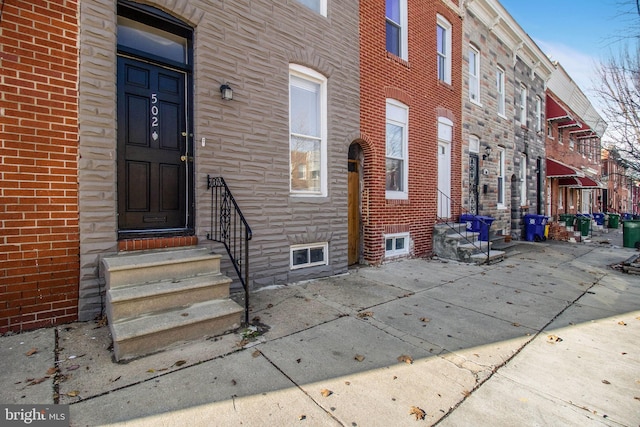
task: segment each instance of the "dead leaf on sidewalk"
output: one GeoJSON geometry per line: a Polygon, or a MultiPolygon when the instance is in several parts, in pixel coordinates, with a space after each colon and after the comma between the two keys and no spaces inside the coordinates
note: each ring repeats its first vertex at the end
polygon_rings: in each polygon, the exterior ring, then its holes
{"type": "Polygon", "coordinates": [[[71,391],[65,394],[68,396],[71,397],[76,397],[81,393],[77,390],[72,390],[74,391],[71,391]]]}
{"type": "Polygon", "coordinates": [[[612,384],[607,380],[602,380],[603,385],[604,384],[608,384],[606,385],[612,384]]]}
{"type": "Polygon", "coordinates": [[[512,326],[516,327],[520,327],[521,325],[519,323],[515,322],[511,324],[513,325],[512,326]]]}
{"type": "Polygon", "coordinates": [[[80,365],[72,365],[66,368],[67,371],[71,371],[76,370],[80,368],[80,365]]]}
{"type": "Polygon", "coordinates": [[[25,353],[26,356],[30,356],[38,352],[38,349],[34,347],[35,348],[31,348],[28,352],[25,353]]]}
{"type": "Polygon", "coordinates": [[[179,361],[175,362],[173,366],[179,367],[187,363],[185,360],[177,360],[179,361]]]}
{"type": "Polygon", "coordinates": [[[58,368],[56,367],[50,367],[47,371],[47,375],[52,375],[56,373],[57,371],[58,373],[58,368]]]}
{"type": "Polygon", "coordinates": [[[397,358],[398,362],[404,362],[408,364],[412,364],[413,362],[413,358],[407,355],[402,355],[397,358]]]}
{"type": "Polygon", "coordinates": [[[414,415],[416,420],[424,420],[426,415],[425,411],[418,407],[414,406],[412,406],[409,413],[410,415],[414,415]]]}
{"type": "Polygon", "coordinates": [[[552,343],[559,342],[563,341],[563,339],[557,336],[552,334],[547,337],[548,338],[548,342],[552,343]]]}
{"type": "Polygon", "coordinates": [[[422,317],[419,320],[422,322],[426,322],[424,323],[430,322],[431,319],[427,317],[422,317]]]}
{"type": "Polygon", "coordinates": [[[333,394],[333,392],[327,389],[322,389],[320,392],[323,397],[327,397],[333,394]]]}
{"type": "Polygon", "coordinates": [[[41,377],[43,378],[34,379],[30,381],[28,385],[34,385],[39,384],[47,380],[50,377],[41,377]]]}
{"type": "Polygon", "coordinates": [[[375,314],[371,311],[364,311],[366,312],[361,312],[357,314],[357,317],[362,318],[371,317],[375,314]]]}
{"type": "Polygon", "coordinates": [[[358,361],[358,362],[362,362],[365,358],[365,356],[358,354],[357,353],[354,357],[354,359],[358,361]]]}
{"type": "Polygon", "coordinates": [[[255,358],[259,357],[262,354],[260,350],[256,350],[252,353],[252,357],[255,358]]]}
{"type": "Polygon", "coordinates": [[[618,324],[619,325],[623,326],[627,326],[627,324],[623,321],[619,321],[618,324]]]}

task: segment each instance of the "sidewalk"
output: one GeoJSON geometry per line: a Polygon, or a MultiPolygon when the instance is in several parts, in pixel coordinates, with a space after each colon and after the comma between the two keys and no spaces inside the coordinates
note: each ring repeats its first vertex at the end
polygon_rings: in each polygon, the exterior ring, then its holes
{"type": "Polygon", "coordinates": [[[54,403],[70,403],[71,425],[187,426],[414,426],[418,425],[475,426],[553,425],[558,426],[639,426],[640,420],[640,278],[609,267],[639,254],[635,249],[622,248],[622,230],[612,230],[585,243],[519,242],[507,248],[507,260],[496,264],[480,266],[415,259],[356,269],[345,275],[259,291],[253,294],[251,318],[262,325],[257,332],[247,331],[180,346],[125,364],[112,363],[108,328],[93,322],[72,324],[0,338],[0,350],[4,371],[0,379],[0,403],[54,403]]]}

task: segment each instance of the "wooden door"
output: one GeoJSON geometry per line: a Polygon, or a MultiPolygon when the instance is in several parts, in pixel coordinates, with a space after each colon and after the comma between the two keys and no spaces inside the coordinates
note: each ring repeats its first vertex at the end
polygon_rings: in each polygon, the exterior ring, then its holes
{"type": "Polygon", "coordinates": [[[348,265],[359,263],[360,241],[360,179],[359,174],[358,161],[354,159],[348,159],[348,170],[348,265]]]}

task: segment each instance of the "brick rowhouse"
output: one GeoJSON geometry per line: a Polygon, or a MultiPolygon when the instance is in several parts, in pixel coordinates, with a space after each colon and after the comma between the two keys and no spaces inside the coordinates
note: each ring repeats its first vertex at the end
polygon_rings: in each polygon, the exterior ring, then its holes
{"type": "Polygon", "coordinates": [[[361,137],[360,144],[364,154],[362,212],[364,239],[363,256],[366,262],[374,264],[382,262],[385,256],[385,234],[409,233],[412,246],[409,256],[429,256],[432,251],[432,230],[436,221],[438,197],[438,118],[443,117],[453,122],[453,135],[451,143],[451,199],[460,201],[461,181],[461,50],[462,22],[457,2],[431,1],[427,2],[407,1],[408,54],[406,60],[387,51],[385,43],[385,0],[360,2],[361,137]],[[385,198],[385,155],[386,99],[398,101],[408,107],[408,198],[399,200],[385,198]],[[439,81],[437,69],[436,30],[438,13],[451,24],[451,84],[439,81]]]}
{"type": "Polygon", "coordinates": [[[1,37],[0,54],[0,265],[0,332],[27,330],[76,320],[79,276],[79,250],[77,156],[78,136],[78,0],[26,0],[22,1],[4,1],[0,24],[1,37]]]}

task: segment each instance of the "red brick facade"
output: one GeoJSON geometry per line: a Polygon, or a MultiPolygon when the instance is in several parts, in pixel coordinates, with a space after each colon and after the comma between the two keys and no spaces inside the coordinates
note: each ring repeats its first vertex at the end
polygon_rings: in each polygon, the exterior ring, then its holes
{"type": "Polygon", "coordinates": [[[25,330],[72,321],[77,318],[79,270],[78,190],[78,90],[78,2],[73,0],[18,0],[4,3],[0,26],[2,41],[0,48],[0,118],[0,260],[0,332],[25,330]]]}
{"type": "Polygon", "coordinates": [[[362,215],[364,238],[363,259],[372,264],[381,263],[385,255],[384,234],[409,233],[412,244],[410,256],[428,256],[432,250],[432,229],[436,221],[438,196],[438,118],[442,117],[453,121],[453,135],[451,147],[451,195],[453,200],[460,200],[461,128],[461,45],[462,21],[458,13],[439,1],[429,2],[408,1],[408,55],[406,61],[385,50],[385,0],[360,2],[360,18],[361,118],[362,140],[358,141],[364,152],[362,202],[362,215]],[[385,187],[386,98],[398,101],[408,106],[408,199],[386,199],[385,187]],[[452,44],[451,84],[439,82],[437,72],[436,27],[438,13],[451,24],[452,44]]]}

